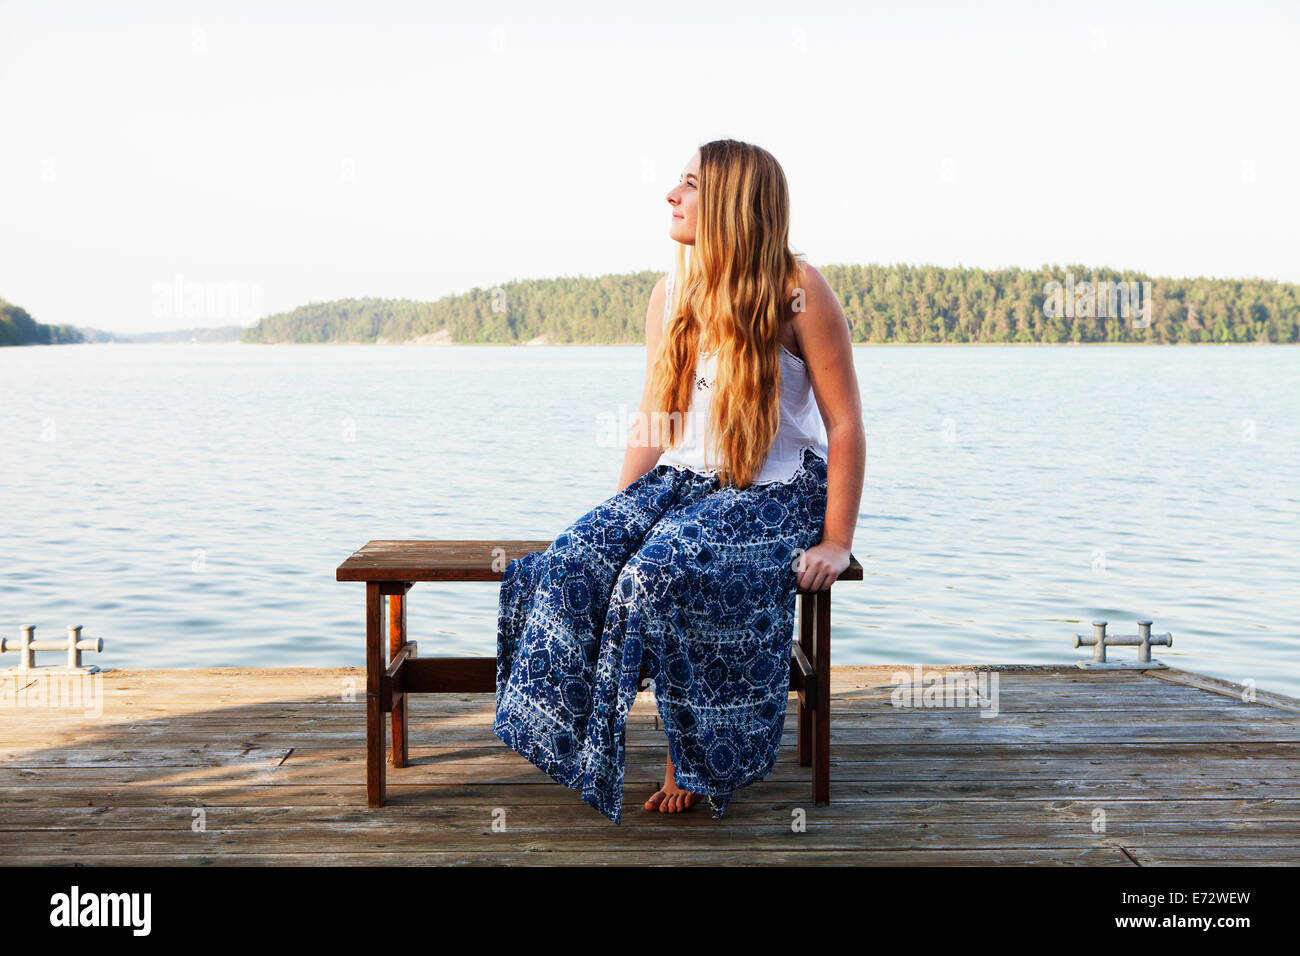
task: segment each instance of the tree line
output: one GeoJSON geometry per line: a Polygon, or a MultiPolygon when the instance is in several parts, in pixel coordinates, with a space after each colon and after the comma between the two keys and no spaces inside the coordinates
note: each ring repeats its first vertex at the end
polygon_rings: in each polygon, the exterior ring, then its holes
{"type": "MultiPolygon", "coordinates": [[[[999,269],[874,264],[817,266],[842,303],[853,343],[1295,343],[1300,341],[1300,285],[1261,279],[1173,278],[1082,266],[999,269]],[[1140,307],[1125,314],[1123,305],[1140,307]]],[[[553,344],[637,344],[643,342],[646,303],[662,272],[648,270],[626,274],[513,281],[428,302],[407,299],[357,298],[309,304],[264,318],[238,335],[246,343],[402,342],[439,333],[449,342],[469,344],[518,344],[543,337],[553,344]]],[[[24,309],[0,299],[0,345],[49,344],[128,339],[91,329],[36,323],[24,309]]],[[[235,327],[156,334],[160,340],[231,340],[235,327]]]]}
{"type": "Polygon", "coordinates": [[[0,346],[14,346],[36,344],[52,344],[79,343],[85,340],[83,334],[75,327],[68,325],[47,325],[36,322],[24,309],[0,298],[0,346]]]}
{"type": "MultiPolygon", "coordinates": [[[[854,343],[1292,343],[1300,341],[1300,285],[1261,279],[1172,278],[1082,266],[1000,269],[872,264],[817,266],[843,306],[854,343]],[[1131,289],[1142,306],[1142,314],[1114,314],[1114,289],[1122,283],[1120,304],[1131,289]]],[[[646,271],[597,277],[520,280],[427,302],[405,299],[361,298],[310,304],[263,319],[242,333],[243,342],[400,342],[443,331],[451,342],[470,344],[518,344],[543,336],[553,344],[634,344],[643,342],[646,302],[662,272],[646,271]]]]}

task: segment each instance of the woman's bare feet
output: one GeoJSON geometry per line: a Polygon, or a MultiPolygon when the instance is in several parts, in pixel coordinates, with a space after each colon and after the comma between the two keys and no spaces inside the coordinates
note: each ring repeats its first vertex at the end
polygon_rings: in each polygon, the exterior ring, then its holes
{"type": "Polygon", "coordinates": [[[680,788],[675,784],[673,763],[669,752],[667,760],[667,768],[663,787],[648,799],[643,807],[647,810],[657,810],[661,812],[680,812],[688,809],[700,799],[700,795],[680,788]]]}

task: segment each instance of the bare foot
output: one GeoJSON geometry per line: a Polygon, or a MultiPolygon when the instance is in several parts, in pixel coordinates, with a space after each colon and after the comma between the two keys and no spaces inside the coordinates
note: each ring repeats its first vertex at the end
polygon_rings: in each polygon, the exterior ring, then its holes
{"type": "Polygon", "coordinates": [[[699,794],[679,788],[675,783],[673,764],[669,752],[665,778],[663,786],[647,800],[644,806],[645,810],[657,810],[661,812],[680,812],[688,809],[701,798],[699,794]]]}

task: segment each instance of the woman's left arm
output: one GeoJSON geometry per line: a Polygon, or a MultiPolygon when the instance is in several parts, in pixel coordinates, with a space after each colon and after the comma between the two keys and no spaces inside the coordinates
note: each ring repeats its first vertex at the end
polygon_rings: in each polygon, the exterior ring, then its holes
{"type": "Polygon", "coordinates": [[[798,575],[798,586],[807,590],[826,590],[848,566],[865,476],[866,438],[862,416],[860,392],[853,360],[849,326],[837,296],[815,267],[803,264],[804,286],[796,290],[794,330],[808,369],[811,386],[827,432],[828,450],[826,511],[822,541],[804,553],[798,575]],[[799,294],[804,296],[800,310],[799,294]]]}

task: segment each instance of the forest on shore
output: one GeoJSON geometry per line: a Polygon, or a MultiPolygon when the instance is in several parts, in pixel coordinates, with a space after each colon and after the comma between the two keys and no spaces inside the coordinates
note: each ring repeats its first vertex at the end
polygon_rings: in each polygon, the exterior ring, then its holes
{"type": "Polygon", "coordinates": [[[83,334],[72,325],[47,325],[36,322],[24,309],[0,298],[0,346],[78,343],[85,341],[83,334]]]}
{"type": "MultiPolygon", "coordinates": [[[[1300,285],[1261,279],[1171,278],[1077,266],[993,270],[900,265],[828,265],[816,267],[839,297],[855,343],[1239,343],[1300,341],[1300,285]]],[[[240,341],[252,343],[399,342],[430,339],[462,344],[515,344],[541,340],[549,344],[634,344],[643,342],[646,305],[661,272],[645,271],[630,274],[516,281],[427,302],[404,299],[363,298],[314,303],[264,318],[244,332],[240,341]]]]}
{"type": "MultiPolygon", "coordinates": [[[[842,304],[854,344],[963,343],[1300,343],[1300,285],[1255,278],[1170,278],[1081,266],[1000,269],[872,264],[817,266],[842,304]]],[[[661,272],[650,270],[617,275],[518,280],[429,301],[383,298],[355,298],[313,303],[263,318],[250,327],[227,326],[125,336],[86,327],[39,324],[21,307],[0,299],[0,346],[111,341],[238,341],[246,343],[296,343],[631,344],[643,343],[646,305],[661,272]]]]}

